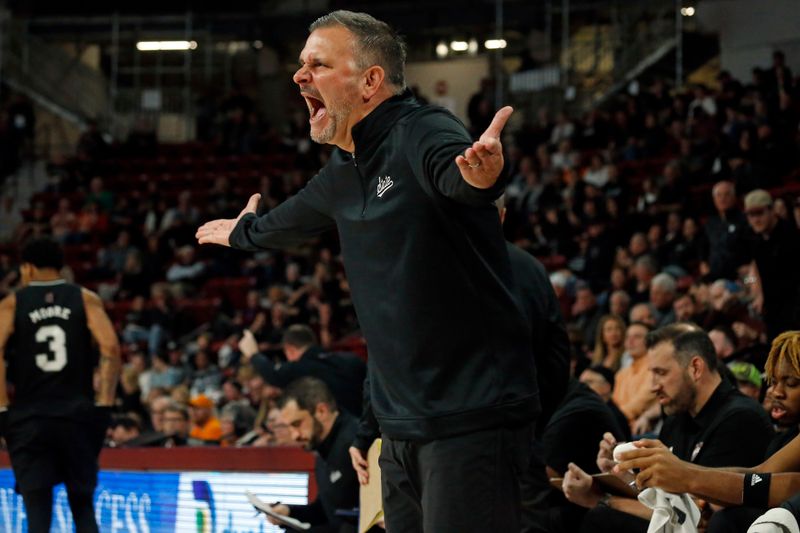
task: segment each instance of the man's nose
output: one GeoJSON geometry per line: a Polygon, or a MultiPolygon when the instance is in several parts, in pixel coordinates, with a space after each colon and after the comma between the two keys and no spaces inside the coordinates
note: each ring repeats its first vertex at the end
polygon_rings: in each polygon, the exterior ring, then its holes
{"type": "Polygon", "coordinates": [[[293,81],[299,85],[304,83],[308,83],[309,79],[309,70],[304,66],[300,66],[293,76],[293,81]]]}

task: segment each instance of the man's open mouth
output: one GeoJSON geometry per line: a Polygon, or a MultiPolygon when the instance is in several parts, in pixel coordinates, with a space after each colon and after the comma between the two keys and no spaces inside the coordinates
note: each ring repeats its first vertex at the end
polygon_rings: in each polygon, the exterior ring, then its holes
{"type": "Polygon", "coordinates": [[[773,419],[778,420],[782,419],[787,413],[786,409],[782,405],[778,404],[773,404],[771,408],[770,414],[773,419]]]}
{"type": "Polygon", "coordinates": [[[327,113],[326,107],[322,100],[313,96],[304,93],[304,97],[308,106],[310,115],[310,122],[315,122],[323,118],[327,113]]]}

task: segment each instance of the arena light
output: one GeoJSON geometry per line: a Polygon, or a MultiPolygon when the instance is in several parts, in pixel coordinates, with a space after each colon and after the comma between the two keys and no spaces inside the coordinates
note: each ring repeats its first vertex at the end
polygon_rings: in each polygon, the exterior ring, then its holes
{"type": "Polygon", "coordinates": [[[694,7],[688,6],[690,7],[682,7],[680,11],[682,16],[690,17],[694,16],[696,11],[694,7]]]}
{"type": "Polygon", "coordinates": [[[468,53],[471,55],[476,55],[478,51],[479,47],[478,42],[475,38],[473,38],[469,40],[468,45],[468,53]]]}
{"type": "Polygon", "coordinates": [[[197,48],[197,41],[141,41],[136,43],[136,48],[140,51],[178,51],[193,50],[197,48]]]}
{"type": "Polygon", "coordinates": [[[450,44],[450,48],[454,51],[460,52],[467,51],[469,47],[469,45],[467,41],[452,41],[450,44]]]}
{"type": "Polygon", "coordinates": [[[484,45],[486,49],[493,50],[506,48],[507,44],[506,39],[490,39],[485,41],[484,45]]]}
{"type": "Polygon", "coordinates": [[[439,59],[443,59],[446,58],[449,52],[449,48],[445,42],[439,42],[436,46],[435,50],[436,54],[439,59]]]}

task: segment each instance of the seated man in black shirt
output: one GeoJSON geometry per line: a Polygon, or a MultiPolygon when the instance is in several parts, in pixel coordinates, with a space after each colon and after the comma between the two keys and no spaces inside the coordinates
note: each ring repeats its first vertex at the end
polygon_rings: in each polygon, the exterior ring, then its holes
{"type": "MultiPolygon", "coordinates": [[[[314,377],[304,377],[288,385],[278,403],[282,418],[289,427],[294,441],[303,444],[307,450],[316,452],[315,474],[318,488],[318,497],[308,505],[287,505],[279,504],[272,506],[273,511],[309,523],[314,527],[313,531],[321,533],[355,533],[357,527],[336,516],[336,510],[351,510],[359,506],[359,491],[356,473],[352,467],[348,449],[356,435],[358,421],[346,412],[338,410],[336,401],[325,383],[314,377]]],[[[280,525],[277,521],[270,520],[273,524],[280,525]]]]}
{"type": "MultiPolygon", "coordinates": [[[[541,452],[532,456],[532,462],[544,462],[540,466],[550,478],[563,476],[570,464],[575,464],[590,474],[599,473],[596,463],[597,444],[607,432],[622,440],[624,433],[605,401],[586,385],[573,378],[569,382],[566,395],[544,429],[539,445],[541,452]]],[[[523,531],[529,533],[546,531],[550,533],[569,533],[576,530],[586,511],[565,500],[562,494],[548,485],[537,493],[538,504],[535,509],[528,509],[528,520],[523,531]]]]}
{"type": "Polygon", "coordinates": [[[339,407],[356,416],[361,414],[362,387],[366,374],[366,365],[357,355],[345,352],[328,353],[318,346],[315,334],[309,326],[297,324],[289,327],[283,335],[282,343],[286,362],[273,362],[266,355],[257,353],[258,348],[252,333],[246,330],[239,344],[239,348],[246,361],[250,361],[254,368],[263,378],[266,383],[279,388],[284,388],[291,382],[302,377],[309,376],[321,379],[328,387],[336,400],[339,407]]]}
{"type": "MultiPolygon", "coordinates": [[[[735,465],[750,466],[760,462],[772,435],[769,419],[761,405],[743,395],[731,384],[721,378],[714,348],[707,334],[694,326],[675,324],[651,332],[647,338],[649,370],[652,376],[652,389],[667,416],[659,436],[662,447],[669,447],[675,457],[698,465],[719,467],[735,465]]],[[[607,531],[622,532],[646,532],[652,511],[636,500],[607,495],[592,485],[592,478],[572,463],[564,481],[565,494],[570,501],[591,509],[583,520],[581,531],[599,533],[607,531]]],[[[610,455],[615,443],[604,438],[597,464],[605,471],[611,471],[614,463],[610,455]]],[[[619,474],[630,481],[627,474],[619,474]]]]}
{"type": "MultiPolygon", "coordinates": [[[[670,492],[690,493],[704,499],[732,507],[714,514],[709,525],[708,533],[735,532],[745,532],[753,521],[769,507],[780,505],[798,492],[800,483],[800,437],[795,437],[758,466],[750,468],[708,468],[684,461],[659,446],[657,441],[644,441],[641,449],[626,454],[619,468],[640,468],[638,480],[640,487],[657,487],[670,492]],[[745,501],[745,484],[754,485],[762,483],[764,502],[745,501]],[[760,475],[760,481],[756,481],[756,474],[760,475]]],[[[766,365],[766,373],[772,384],[774,400],[772,411],[779,421],[793,421],[796,433],[800,403],[800,331],[788,331],[777,337],[773,343],[766,365]]],[[[783,505],[797,516],[797,506],[783,505]]],[[[752,428],[744,427],[747,432],[752,428]]]]}

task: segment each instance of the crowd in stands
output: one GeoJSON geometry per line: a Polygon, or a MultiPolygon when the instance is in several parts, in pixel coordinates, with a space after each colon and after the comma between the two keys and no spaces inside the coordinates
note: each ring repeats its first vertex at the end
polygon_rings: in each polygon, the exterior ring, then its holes
{"type": "MultiPolygon", "coordinates": [[[[698,86],[675,92],[658,79],[638,95],[622,95],[610,104],[577,117],[561,112],[553,119],[545,109],[515,132],[508,155],[506,238],[539,258],[547,268],[569,335],[572,358],[570,401],[608,411],[608,428],[619,440],[659,431],[663,420],[645,357],[653,330],[690,321],[709,334],[722,376],[763,406],[786,437],[797,434],[796,406],[786,406],[784,388],[769,390],[762,374],[772,339],[800,324],[800,217],[799,154],[800,84],[776,52],[772,69],[756,70],[747,84],[722,71],[716,88],[698,86]]],[[[94,125],[81,137],[75,159],[51,165],[51,183],[23,214],[5,197],[0,204],[0,294],[13,290],[17,283],[15,245],[28,237],[50,234],[64,245],[70,278],[97,291],[105,301],[123,343],[124,359],[117,413],[107,440],[108,446],[264,446],[296,444],[278,415],[276,399],[292,379],[308,375],[324,380],[341,406],[357,416],[361,385],[367,351],[359,334],[335,233],[290,252],[265,251],[254,254],[195,244],[194,231],[204,220],[235,217],[250,194],[261,191],[264,212],[297,192],[329,154],[309,141],[306,118],[293,119],[283,132],[258,125],[252,102],[239,92],[229,97],[223,110],[198,118],[204,142],[162,146],[141,130],[122,145],[109,145],[94,125]]],[[[592,455],[571,458],[554,442],[553,474],[564,475],[571,462],[592,473],[592,455]]],[[[478,93],[471,119],[479,122],[489,101],[478,93]]]]}

